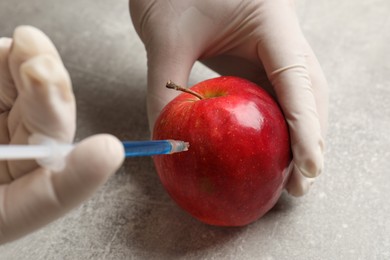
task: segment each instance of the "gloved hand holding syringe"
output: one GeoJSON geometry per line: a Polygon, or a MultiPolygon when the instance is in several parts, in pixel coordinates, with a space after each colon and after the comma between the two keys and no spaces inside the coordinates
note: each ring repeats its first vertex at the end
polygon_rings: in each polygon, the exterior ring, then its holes
{"type": "Polygon", "coordinates": [[[187,144],[170,140],[138,142],[122,142],[110,134],[96,134],[73,143],[76,130],[76,100],[73,92],[71,78],[61,59],[60,55],[51,41],[44,33],[30,26],[21,26],[15,30],[12,38],[0,38],[0,206],[0,244],[12,241],[34,231],[59,218],[78,206],[93,195],[121,166],[125,157],[132,156],[151,155],[177,152],[188,148],[187,144]]]}

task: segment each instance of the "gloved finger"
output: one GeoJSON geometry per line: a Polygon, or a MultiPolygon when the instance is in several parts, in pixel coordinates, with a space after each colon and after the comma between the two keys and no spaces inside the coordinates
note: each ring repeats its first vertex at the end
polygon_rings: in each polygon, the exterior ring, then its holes
{"type": "Polygon", "coordinates": [[[37,132],[51,137],[63,142],[72,142],[74,135],[76,126],[75,119],[76,115],[75,100],[72,90],[70,77],[63,64],[51,55],[41,54],[30,59],[21,65],[20,70],[20,75],[22,82],[20,88],[21,110],[23,114],[23,122],[26,128],[30,133],[37,132]]]}
{"type": "MultiPolygon", "coordinates": [[[[12,134],[11,144],[27,144],[29,136],[33,133],[40,133],[51,137],[63,142],[71,142],[74,136],[75,130],[75,102],[68,73],[60,62],[51,55],[41,54],[31,58],[22,64],[19,71],[20,72],[21,84],[19,87],[19,92],[18,103],[19,101],[20,122],[12,134]]],[[[35,161],[30,160],[26,161],[10,161],[8,165],[10,173],[15,179],[33,170],[38,167],[35,161]]]]}
{"type": "Polygon", "coordinates": [[[172,4],[164,2],[131,0],[129,3],[131,17],[135,28],[138,34],[145,45],[148,63],[148,89],[147,102],[149,125],[152,132],[155,121],[163,107],[170,101],[180,93],[165,88],[166,81],[171,80],[180,85],[187,86],[189,75],[193,65],[200,55],[203,47],[209,38],[207,35],[211,33],[206,29],[212,25],[212,21],[205,16],[202,8],[198,8],[201,3],[193,3],[195,5],[179,4],[179,0],[172,4]]]}
{"type": "MultiPolygon", "coordinates": [[[[314,91],[312,77],[323,72],[317,68],[310,68],[307,57],[311,55],[310,48],[304,38],[300,29],[291,1],[276,0],[265,2],[268,12],[265,13],[263,38],[262,42],[258,46],[258,50],[259,56],[263,63],[274,89],[289,126],[295,171],[307,177],[314,177],[321,173],[323,166],[323,156],[324,144],[314,91]]],[[[326,82],[316,81],[316,84],[325,84],[314,88],[318,89],[326,89],[326,82]]]]}
{"type": "Polygon", "coordinates": [[[321,173],[323,165],[323,156],[324,142],[321,133],[317,110],[307,66],[303,61],[302,63],[283,68],[279,71],[274,71],[271,75],[271,80],[289,126],[291,141],[291,145],[293,153],[293,159],[299,171],[306,177],[315,177],[321,173]]]}
{"type": "MultiPolygon", "coordinates": [[[[20,26],[15,29],[13,36],[13,42],[11,50],[9,57],[9,66],[12,77],[15,85],[18,90],[23,86],[23,84],[20,73],[20,68],[23,63],[34,57],[39,55],[46,54],[51,56],[55,59],[62,65],[62,61],[56,49],[53,44],[50,40],[44,33],[37,29],[33,27],[29,26],[20,26]]],[[[9,123],[10,132],[14,132],[19,122],[20,117],[19,104],[18,98],[9,116],[8,125],[9,123]]]]}
{"type": "Polygon", "coordinates": [[[35,230],[56,219],[63,215],[92,195],[120,166],[124,158],[124,153],[123,146],[115,137],[107,135],[98,135],[86,139],[77,145],[73,151],[68,155],[66,168],[60,172],[52,173],[45,169],[41,168],[14,181],[7,186],[0,186],[0,197],[3,201],[0,205],[0,243],[13,240],[35,230]]]}
{"type": "MultiPolygon", "coordinates": [[[[8,65],[8,58],[11,46],[12,40],[9,38],[0,38],[0,144],[8,144],[10,139],[9,134],[8,123],[8,119],[9,111],[14,103],[16,96],[16,90],[12,80],[8,65]]],[[[0,184],[8,183],[12,179],[8,171],[7,161],[0,161],[0,184]]]]}
{"type": "MultiPolygon", "coordinates": [[[[308,65],[309,69],[309,73],[312,83],[313,92],[314,96],[320,123],[322,136],[326,136],[328,120],[328,95],[327,84],[318,62],[316,58],[313,53],[310,51],[307,53],[311,53],[307,58],[308,65]]],[[[286,186],[286,190],[293,196],[301,196],[307,193],[314,182],[315,178],[308,178],[302,175],[299,169],[294,169],[290,177],[286,186]]]]}
{"type": "Polygon", "coordinates": [[[15,29],[13,36],[13,42],[11,51],[9,59],[9,64],[11,73],[17,89],[22,85],[21,78],[19,72],[20,66],[26,61],[35,56],[43,54],[51,55],[61,63],[61,59],[54,45],[51,41],[43,32],[36,28],[31,26],[20,26],[15,29]]]}
{"type": "Polygon", "coordinates": [[[15,100],[16,96],[16,91],[9,68],[8,59],[12,43],[12,39],[8,38],[0,38],[0,90],[1,88],[0,95],[0,113],[8,111],[12,106],[15,100]]]}
{"type": "Polygon", "coordinates": [[[151,132],[152,132],[155,121],[164,106],[180,93],[166,88],[165,85],[168,80],[171,80],[177,84],[183,86],[187,85],[190,72],[196,58],[187,51],[181,46],[174,46],[168,47],[166,48],[155,49],[151,48],[148,51],[148,88],[147,105],[149,124],[151,132]]]}
{"type": "MultiPolygon", "coordinates": [[[[290,195],[297,197],[301,196],[307,193],[314,182],[315,178],[308,178],[302,175],[298,169],[293,169],[291,174],[285,187],[285,188],[290,195]]],[[[294,164],[294,168],[296,167],[294,164]]]]}

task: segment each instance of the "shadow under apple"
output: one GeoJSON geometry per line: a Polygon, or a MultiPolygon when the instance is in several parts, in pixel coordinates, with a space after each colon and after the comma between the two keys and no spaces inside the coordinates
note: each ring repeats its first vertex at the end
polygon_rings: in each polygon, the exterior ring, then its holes
{"type": "MultiPolygon", "coordinates": [[[[130,218],[124,230],[124,234],[127,247],[145,252],[149,255],[161,255],[173,257],[183,257],[189,255],[201,256],[203,251],[207,251],[213,248],[223,247],[228,244],[236,244],[234,240],[240,240],[248,230],[256,230],[260,231],[265,230],[276,221],[280,221],[282,217],[287,217],[289,212],[293,206],[294,200],[290,196],[283,194],[275,206],[264,216],[252,224],[242,227],[218,227],[205,224],[195,219],[179,207],[169,196],[159,182],[157,174],[154,170],[152,161],[143,161],[143,167],[147,167],[149,172],[148,176],[151,186],[145,185],[145,180],[139,180],[138,185],[143,185],[144,192],[149,192],[148,199],[134,203],[134,201],[129,201],[128,207],[137,207],[131,212],[134,213],[130,218]],[[153,188],[153,193],[150,193],[153,188]]],[[[258,237],[269,234],[259,232],[258,237]]],[[[123,212],[118,214],[126,214],[127,210],[123,212]]]]}

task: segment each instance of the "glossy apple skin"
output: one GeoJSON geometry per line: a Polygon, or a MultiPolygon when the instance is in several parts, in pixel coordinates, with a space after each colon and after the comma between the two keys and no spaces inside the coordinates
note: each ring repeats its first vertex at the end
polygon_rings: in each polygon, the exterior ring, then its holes
{"type": "Polygon", "coordinates": [[[201,100],[190,94],[182,93],[165,107],[158,118],[155,125],[153,139],[170,139],[183,140],[190,143],[190,151],[169,155],[154,156],[153,160],[159,176],[164,187],[176,203],[186,211],[199,220],[208,224],[222,226],[243,226],[255,221],[272,208],[279,198],[289,174],[288,168],[291,161],[291,155],[289,135],[285,119],[277,103],[262,89],[253,83],[237,77],[220,77],[203,81],[190,89],[207,98],[201,100]]]}

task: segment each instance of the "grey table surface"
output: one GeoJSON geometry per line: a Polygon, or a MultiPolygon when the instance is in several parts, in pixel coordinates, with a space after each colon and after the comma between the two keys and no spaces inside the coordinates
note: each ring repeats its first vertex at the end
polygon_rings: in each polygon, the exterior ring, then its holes
{"type": "MultiPolygon", "coordinates": [[[[244,228],[220,228],[207,226],[195,220],[176,206],[162,188],[150,158],[127,159],[119,170],[93,197],[64,217],[44,228],[19,240],[0,247],[0,259],[390,259],[390,205],[388,197],[390,182],[390,15],[390,2],[386,0],[299,0],[296,5],[304,33],[318,56],[328,80],[330,89],[330,120],[327,141],[325,171],[318,179],[309,194],[301,198],[293,198],[284,194],[274,209],[258,221],[244,228]]],[[[41,0],[0,0],[0,36],[11,36],[16,25],[29,24],[38,27],[50,36],[58,48],[71,75],[78,106],[77,140],[96,133],[107,132],[124,139],[147,139],[149,135],[145,111],[146,62],[144,49],[132,26],[128,13],[128,1],[78,0],[63,1],[41,0]]],[[[191,75],[190,84],[216,75],[201,65],[196,63],[191,75]]]]}

